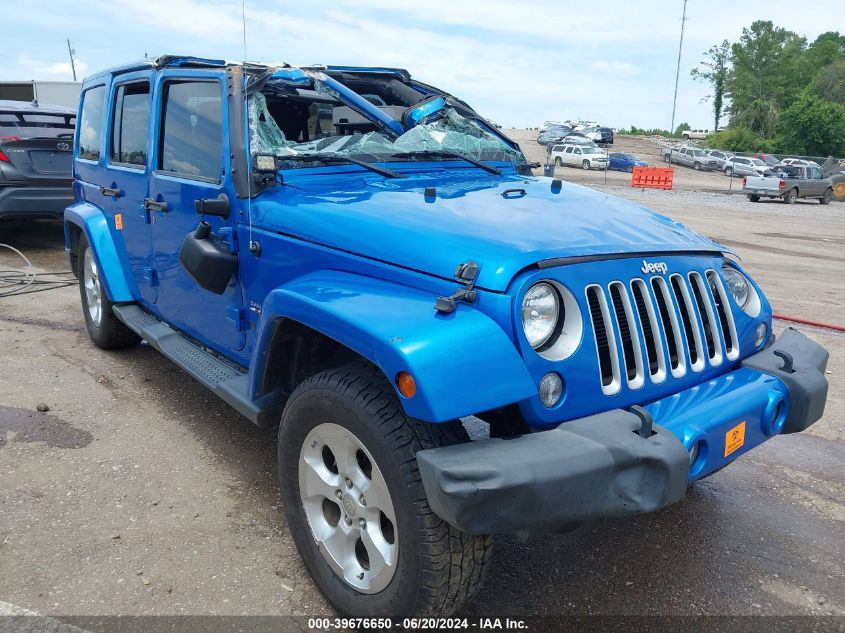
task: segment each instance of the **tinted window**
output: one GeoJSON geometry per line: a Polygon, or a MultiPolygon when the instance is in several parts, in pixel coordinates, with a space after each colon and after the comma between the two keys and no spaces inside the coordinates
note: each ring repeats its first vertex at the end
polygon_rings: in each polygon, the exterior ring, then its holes
{"type": "Polygon", "coordinates": [[[101,86],[87,90],[84,94],[80,121],[78,157],[84,159],[99,160],[102,134],[102,123],[105,93],[105,86],[101,86]]]}
{"type": "Polygon", "coordinates": [[[187,176],[218,180],[220,176],[223,139],[221,121],[222,111],[220,83],[215,82],[180,82],[167,84],[164,99],[164,120],[158,169],[187,176]]]}
{"type": "Polygon", "coordinates": [[[75,114],[65,114],[61,113],[49,114],[37,114],[9,111],[0,111],[0,129],[0,136],[37,137],[72,137],[75,126],[75,114]]]}
{"type": "Polygon", "coordinates": [[[146,165],[146,143],[148,130],[149,112],[149,82],[139,82],[119,86],[115,96],[114,119],[112,125],[112,133],[110,158],[112,162],[136,165],[146,165]]]}

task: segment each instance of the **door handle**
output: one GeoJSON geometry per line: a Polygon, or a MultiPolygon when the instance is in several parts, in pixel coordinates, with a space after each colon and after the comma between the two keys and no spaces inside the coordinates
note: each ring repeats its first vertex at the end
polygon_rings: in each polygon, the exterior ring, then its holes
{"type": "Polygon", "coordinates": [[[122,190],[118,188],[111,188],[103,186],[99,186],[99,193],[104,196],[118,198],[122,197],[124,195],[122,190]]]}
{"type": "Polygon", "coordinates": [[[167,202],[161,201],[160,202],[150,198],[145,198],[143,201],[143,205],[146,210],[154,210],[164,212],[169,212],[169,207],[167,202]]]}

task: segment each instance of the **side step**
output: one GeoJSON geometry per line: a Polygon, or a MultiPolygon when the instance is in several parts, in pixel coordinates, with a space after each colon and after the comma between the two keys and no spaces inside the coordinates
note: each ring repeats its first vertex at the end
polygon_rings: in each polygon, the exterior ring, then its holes
{"type": "Polygon", "coordinates": [[[183,334],[160,321],[136,305],[131,304],[112,307],[115,315],[149,344],[255,424],[262,426],[272,426],[280,420],[285,400],[274,393],[256,400],[249,398],[247,373],[238,367],[222,360],[183,334]]]}

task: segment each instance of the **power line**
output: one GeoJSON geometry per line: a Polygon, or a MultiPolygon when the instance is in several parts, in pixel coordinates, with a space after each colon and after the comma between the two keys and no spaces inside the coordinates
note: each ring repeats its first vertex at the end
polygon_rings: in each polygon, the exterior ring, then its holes
{"type": "Polygon", "coordinates": [[[680,67],[683,43],[686,17],[687,0],[684,0],[683,9],[683,13],[681,23],[681,28],[679,48],[677,63],[672,114],[672,121],[670,127],[670,132],[674,132],[675,128],[675,122],[676,108],[678,88],[680,67]]]}

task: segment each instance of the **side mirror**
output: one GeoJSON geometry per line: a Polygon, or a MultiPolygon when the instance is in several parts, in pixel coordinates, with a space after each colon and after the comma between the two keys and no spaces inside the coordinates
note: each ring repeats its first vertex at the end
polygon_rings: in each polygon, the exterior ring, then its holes
{"type": "Polygon", "coordinates": [[[194,204],[196,213],[203,215],[210,215],[228,219],[230,214],[230,203],[228,197],[222,192],[217,198],[207,199],[201,198],[195,200],[194,204]]]}
{"type": "Polygon", "coordinates": [[[197,228],[186,236],[179,253],[179,261],[188,274],[204,289],[219,295],[224,293],[237,269],[238,261],[237,256],[229,251],[228,244],[211,232],[211,227],[207,222],[201,221],[197,228]]]}
{"type": "Polygon", "coordinates": [[[440,113],[446,106],[446,102],[444,98],[439,96],[431,96],[416,104],[408,108],[402,115],[402,122],[405,127],[409,129],[418,125],[426,119],[430,118],[440,113]]]}

